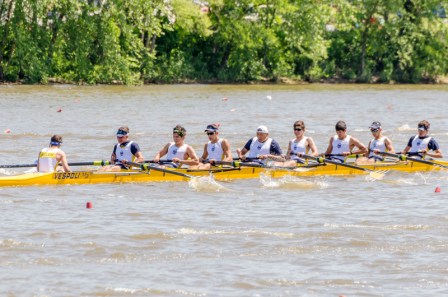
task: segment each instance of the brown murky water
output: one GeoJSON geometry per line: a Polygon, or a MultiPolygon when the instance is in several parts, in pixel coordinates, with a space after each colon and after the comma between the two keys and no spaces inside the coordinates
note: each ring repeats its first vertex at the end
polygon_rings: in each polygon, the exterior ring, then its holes
{"type": "MultiPolygon", "coordinates": [[[[0,230],[0,296],[348,296],[439,296],[448,294],[448,194],[448,177],[446,171],[421,174],[390,173],[383,181],[369,182],[363,177],[324,177],[290,180],[239,180],[223,183],[227,190],[218,192],[195,191],[185,183],[161,183],[48,187],[0,188],[1,225],[0,230]],[[94,208],[86,209],[86,201],[92,202],[94,208]],[[436,186],[441,187],[441,193],[433,193],[436,186]]],[[[115,130],[122,125],[129,125],[133,139],[139,144],[146,159],[152,159],[156,152],[171,139],[172,128],[179,123],[188,129],[187,141],[200,153],[207,139],[202,131],[208,123],[221,122],[221,135],[231,142],[233,152],[255,134],[256,126],[267,125],[284,150],[292,136],[292,123],[300,118],[306,122],[308,135],[313,137],[320,151],[324,151],[337,121],[342,119],[347,122],[350,133],[365,143],[370,140],[369,125],[374,120],[381,121],[386,135],[392,137],[396,149],[402,149],[422,118],[431,121],[431,132],[448,155],[448,86],[354,86],[350,85],[276,86],[176,85],[171,86],[119,87],[33,86],[0,86],[0,128],[1,164],[32,163],[53,133],[64,136],[63,148],[72,162],[108,159],[115,141],[115,130]]],[[[0,174],[11,174],[22,170],[1,170],[0,174]]]]}

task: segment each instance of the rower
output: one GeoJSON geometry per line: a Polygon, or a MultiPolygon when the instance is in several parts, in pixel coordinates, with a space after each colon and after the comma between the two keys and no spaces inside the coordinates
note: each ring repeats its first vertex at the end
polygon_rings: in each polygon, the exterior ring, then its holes
{"type": "Polygon", "coordinates": [[[368,146],[368,150],[367,154],[363,157],[357,159],[356,162],[358,164],[368,164],[373,163],[379,161],[383,161],[384,157],[378,153],[387,152],[394,153],[394,149],[391,140],[387,137],[382,134],[382,127],[380,122],[374,121],[369,127],[370,130],[374,138],[369,142],[368,146]]]}
{"type": "Polygon", "coordinates": [[[311,156],[318,156],[318,151],[316,146],[312,138],[305,135],[305,125],[303,121],[299,120],[293,124],[295,138],[289,141],[288,148],[286,155],[287,161],[282,165],[287,167],[294,166],[294,167],[298,164],[304,164],[305,160],[302,157],[303,154],[307,154],[311,149],[311,156]]]}
{"type": "Polygon", "coordinates": [[[357,139],[347,134],[347,124],[343,121],[338,121],[335,126],[336,131],[336,135],[330,138],[329,143],[325,155],[329,157],[330,160],[342,163],[344,163],[347,156],[353,154],[367,154],[367,148],[357,139]],[[357,151],[353,151],[356,146],[357,151]]]}
{"type": "Polygon", "coordinates": [[[256,137],[251,138],[245,145],[242,149],[237,149],[237,153],[239,158],[244,161],[247,159],[252,162],[260,163],[261,164],[266,165],[267,160],[271,160],[281,162],[285,160],[282,156],[282,151],[278,143],[273,139],[269,137],[269,132],[267,126],[262,125],[257,128],[256,137]],[[245,154],[249,152],[249,153],[246,159],[245,154]]]}
{"type": "Polygon", "coordinates": [[[102,172],[129,170],[130,168],[127,163],[129,161],[140,163],[144,161],[144,158],[140,149],[139,145],[133,141],[129,141],[129,134],[130,130],[127,126],[123,126],[118,129],[116,135],[118,143],[114,145],[110,161],[112,165],[102,167],[97,171],[102,172]]]}
{"type": "Polygon", "coordinates": [[[186,129],[180,125],[177,125],[173,130],[173,142],[170,142],[163,147],[157,154],[154,158],[154,162],[169,167],[175,168],[179,168],[183,166],[197,166],[199,163],[198,158],[196,154],[194,149],[189,145],[185,143],[186,129]],[[167,156],[165,161],[161,161],[160,158],[166,155],[167,156]]]}
{"type": "Polygon", "coordinates": [[[230,145],[228,140],[219,137],[219,124],[209,124],[204,131],[207,135],[209,140],[204,146],[203,154],[199,159],[200,164],[196,169],[210,169],[212,164],[216,161],[220,161],[231,162],[233,161],[231,153],[230,145]],[[209,162],[203,164],[205,161],[209,162]]]}
{"type": "Polygon", "coordinates": [[[413,157],[423,159],[426,155],[435,158],[443,158],[442,151],[441,151],[437,142],[434,138],[428,135],[429,133],[430,124],[427,120],[423,120],[418,123],[418,134],[410,138],[406,147],[400,154],[407,154],[413,157]]]}
{"type": "Polygon", "coordinates": [[[62,144],[62,137],[58,135],[53,135],[51,138],[50,143],[48,148],[43,148],[39,154],[37,164],[37,172],[67,172],[71,171],[67,162],[66,155],[60,148],[62,144]],[[60,162],[62,166],[59,165],[60,162]]]}

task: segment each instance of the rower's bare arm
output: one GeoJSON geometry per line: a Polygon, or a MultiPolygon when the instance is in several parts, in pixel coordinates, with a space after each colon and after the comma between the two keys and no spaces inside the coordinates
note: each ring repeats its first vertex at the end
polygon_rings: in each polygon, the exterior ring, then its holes
{"type": "Polygon", "coordinates": [[[168,146],[169,148],[170,143],[167,144],[158,152],[154,158],[154,162],[156,162],[156,163],[160,161],[160,158],[166,155],[168,151],[168,146]]]}
{"type": "Polygon", "coordinates": [[[313,156],[318,156],[318,151],[317,147],[314,142],[314,141],[310,136],[308,139],[308,146],[311,150],[312,153],[310,154],[313,156]]]}
{"type": "Polygon", "coordinates": [[[426,155],[434,158],[443,158],[443,155],[441,150],[439,149],[438,149],[433,152],[427,152],[426,155]]]}
{"type": "Polygon", "coordinates": [[[288,146],[287,153],[286,151],[285,159],[287,160],[291,159],[292,147],[291,149],[292,145],[292,141],[289,141],[288,146]]]}
{"type": "Polygon", "coordinates": [[[224,156],[223,161],[232,161],[233,159],[231,152],[230,144],[229,144],[228,140],[224,139],[222,142],[222,147],[224,156]]]}
{"type": "Polygon", "coordinates": [[[134,161],[137,163],[141,163],[145,160],[144,159],[143,155],[141,151],[137,152],[135,155],[136,159],[134,161]]]}
{"type": "Polygon", "coordinates": [[[388,152],[392,153],[396,153],[395,152],[392,142],[389,138],[386,138],[385,141],[385,145],[388,151],[388,152]]]}
{"type": "Polygon", "coordinates": [[[333,147],[332,145],[333,139],[334,138],[330,138],[329,144],[325,152],[325,155],[328,155],[332,153],[333,147]]]}
{"type": "Polygon", "coordinates": [[[184,157],[184,160],[179,160],[179,164],[184,165],[184,164],[190,166],[199,165],[198,157],[197,156],[194,150],[191,146],[188,145],[187,148],[186,153],[184,157]]]}
{"type": "Polygon", "coordinates": [[[351,140],[350,148],[351,150],[350,154],[366,154],[368,151],[365,145],[361,143],[358,139],[352,137],[350,140],[351,140]],[[356,147],[359,150],[357,151],[352,150],[356,147]]]}
{"type": "Polygon", "coordinates": [[[237,149],[236,151],[239,159],[244,160],[246,159],[245,154],[249,151],[245,148],[241,149],[237,149]]]}
{"type": "Polygon", "coordinates": [[[408,153],[411,147],[410,146],[406,146],[405,149],[400,153],[404,155],[408,153]]]}
{"type": "Polygon", "coordinates": [[[378,150],[374,149],[376,150],[371,151],[370,146],[371,148],[371,142],[370,140],[367,147],[367,151],[364,155],[364,157],[367,157],[368,158],[371,152],[373,152],[374,152],[376,155],[378,150]]]}
{"type": "Polygon", "coordinates": [[[65,172],[70,172],[71,170],[69,166],[67,161],[66,154],[64,152],[60,152],[60,161],[65,172]]]}
{"type": "Polygon", "coordinates": [[[206,160],[208,156],[207,145],[206,143],[204,146],[203,153],[200,159],[198,160],[201,162],[204,160],[206,160]]]}

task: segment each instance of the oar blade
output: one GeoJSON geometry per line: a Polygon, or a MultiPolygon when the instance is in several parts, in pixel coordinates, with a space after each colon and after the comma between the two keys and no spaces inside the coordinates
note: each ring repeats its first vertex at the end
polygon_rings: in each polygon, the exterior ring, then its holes
{"type": "Polygon", "coordinates": [[[373,181],[378,180],[382,180],[389,171],[390,173],[390,170],[379,170],[377,171],[369,171],[368,180],[373,181]]]}

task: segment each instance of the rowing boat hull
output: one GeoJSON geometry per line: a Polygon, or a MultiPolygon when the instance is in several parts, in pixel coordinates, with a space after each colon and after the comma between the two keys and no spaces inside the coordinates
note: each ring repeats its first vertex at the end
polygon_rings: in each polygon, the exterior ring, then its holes
{"type": "MultiPolygon", "coordinates": [[[[105,172],[101,173],[88,171],[78,171],[66,173],[31,173],[12,176],[8,176],[0,177],[0,187],[11,186],[54,185],[85,184],[112,183],[145,182],[159,182],[186,181],[190,178],[158,171],[152,170],[149,173],[137,171],[113,172],[105,172]]],[[[350,168],[339,165],[326,164],[312,167],[302,166],[293,170],[283,169],[272,169],[252,167],[226,168],[210,170],[204,170],[190,171],[186,169],[173,169],[174,171],[194,176],[205,176],[213,173],[214,178],[218,180],[259,178],[262,173],[270,175],[274,178],[278,178],[286,175],[290,175],[300,177],[330,175],[345,175],[366,174],[365,171],[350,168]]],[[[365,165],[361,167],[371,170],[392,170],[404,172],[410,172],[439,170],[440,167],[409,161],[404,162],[379,163],[374,165],[365,165]]],[[[438,161],[443,165],[448,165],[447,161],[438,161]]]]}

